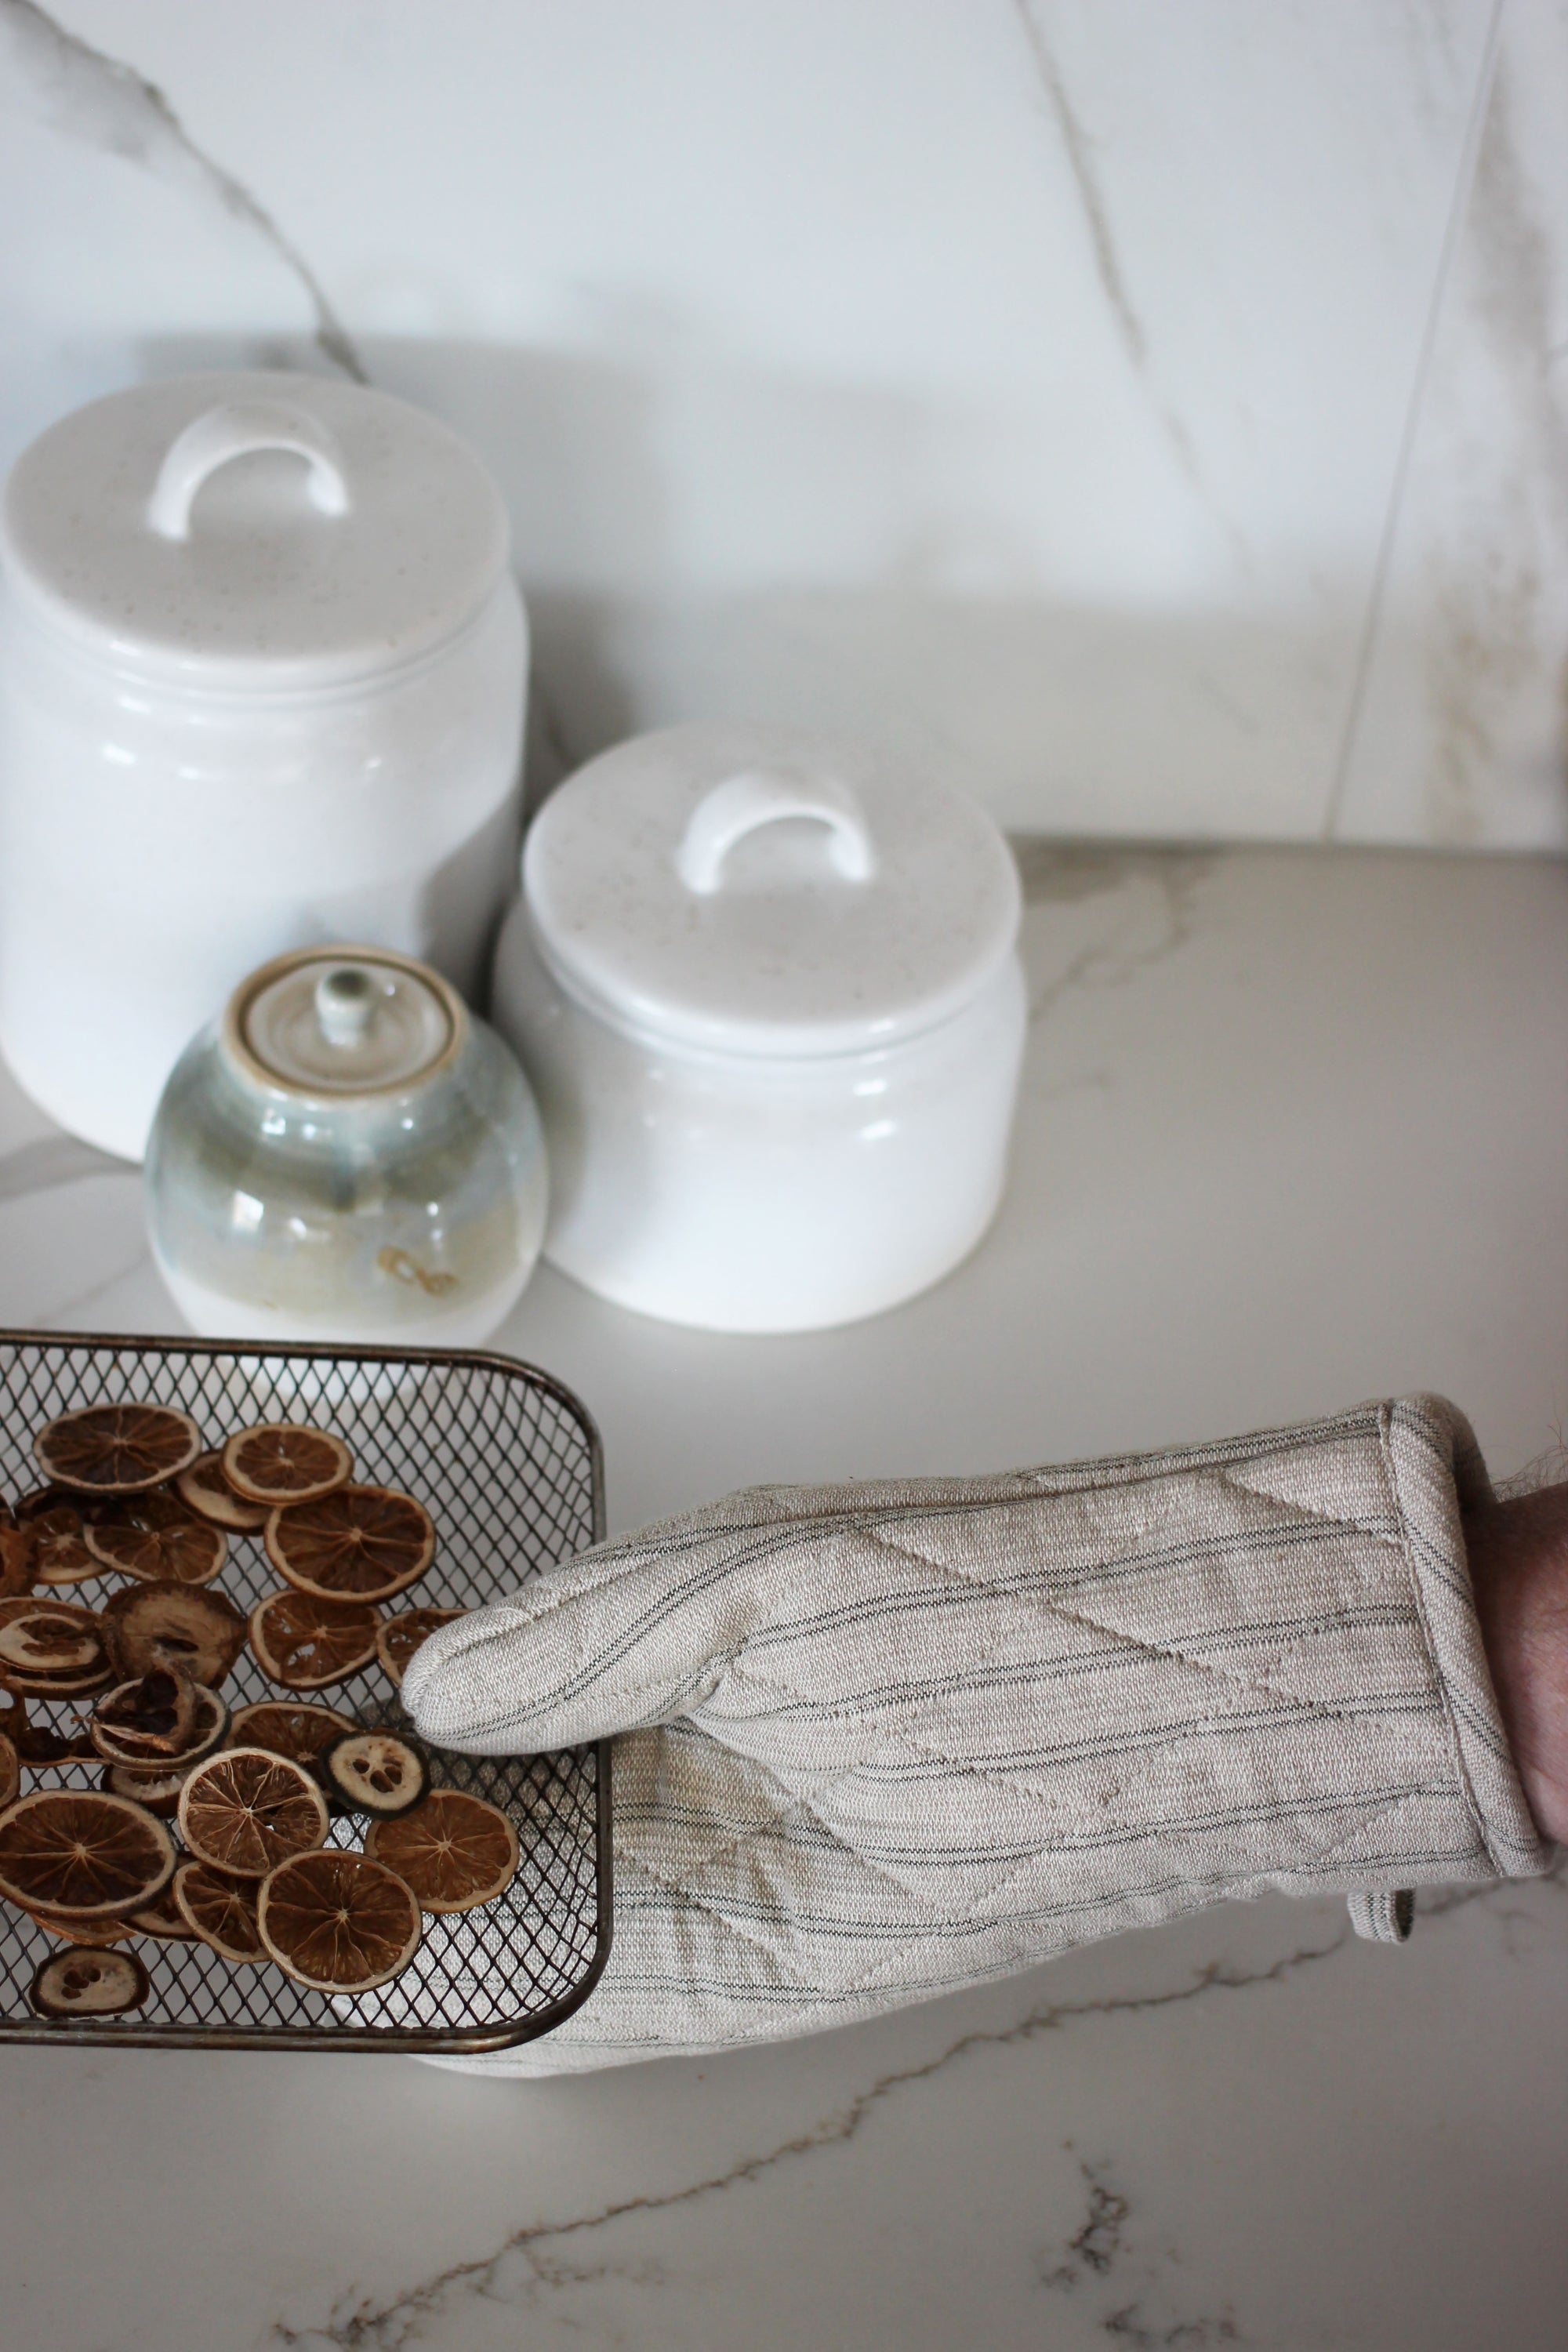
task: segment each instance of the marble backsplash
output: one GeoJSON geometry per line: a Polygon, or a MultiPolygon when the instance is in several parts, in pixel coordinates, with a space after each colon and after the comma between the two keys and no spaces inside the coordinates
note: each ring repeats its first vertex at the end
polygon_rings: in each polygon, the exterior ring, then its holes
{"type": "Polygon", "coordinates": [[[507,488],[537,639],[542,777],[633,728],[706,712],[786,718],[879,737],[968,779],[1020,831],[1568,847],[1568,0],[0,0],[0,463],[63,408],[142,374],[198,363],[342,368],[430,404],[475,440],[507,488]]]}

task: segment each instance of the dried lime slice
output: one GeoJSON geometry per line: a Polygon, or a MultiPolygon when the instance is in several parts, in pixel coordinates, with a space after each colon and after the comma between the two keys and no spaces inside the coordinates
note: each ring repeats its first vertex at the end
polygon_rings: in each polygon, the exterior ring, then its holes
{"type": "Polygon", "coordinates": [[[142,2007],[150,1996],[151,1985],[145,1967],[132,1952],[73,1948],[53,1955],[37,1969],[29,1990],[30,2003],[38,2015],[52,2020],[113,2016],[142,2007]]]}
{"type": "Polygon", "coordinates": [[[321,1752],[318,1769],[328,1799],[341,1809],[386,1821],[403,1816],[423,1802],[429,1790],[429,1761],[423,1748],[412,1738],[381,1729],[357,1728],[334,1738],[321,1752]]]}

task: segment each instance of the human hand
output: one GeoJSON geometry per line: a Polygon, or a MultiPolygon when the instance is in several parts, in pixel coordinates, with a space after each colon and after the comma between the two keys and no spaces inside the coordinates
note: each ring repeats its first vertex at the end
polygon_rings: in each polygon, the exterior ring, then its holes
{"type": "Polygon", "coordinates": [[[480,2072],[548,2073],[805,2032],[1025,1967],[1070,1945],[1262,1888],[1363,1891],[1540,1868],[1537,1843],[1506,1760],[1468,1597],[1450,1454],[1469,1433],[1439,1401],[1416,1401],[1185,1453],[971,1481],[752,1491],[588,1554],[432,1636],[407,1667],[403,1697],[432,1743],[480,1754],[553,1750],[616,1731],[616,1936],[605,1977],[582,2010],[548,2037],[468,2065],[480,2072]]]}
{"type": "Polygon", "coordinates": [[[1476,1601],[1500,1711],[1530,1807],[1543,1836],[1568,1844],[1568,1486],[1557,1485],[1468,1510],[1463,1520],[1476,1601]]]}

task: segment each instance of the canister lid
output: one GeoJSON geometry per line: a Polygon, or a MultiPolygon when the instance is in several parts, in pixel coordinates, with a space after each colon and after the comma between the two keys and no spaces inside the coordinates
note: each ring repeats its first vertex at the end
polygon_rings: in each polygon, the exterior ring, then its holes
{"type": "Polygon", "coordinates": [[[428,1081],[457,1051],[466,1015],[451,986],[426,966],[388,952],[351,947],[302,950],[276,960],[248,976],[231,999],[223,1022],[223,1047],[246,1076],[268,1087],[310,1099],[338,1099],[401,1094],[428,1081]]]}
{"type": "Polygon", "coordinates": [[[563,986],[594,1011],[657,1037],[729,1053],[782,1056],[864,1050],[935,1024],[972,999],[1013,950],[1021,910],[1016,864],[993,819],[966,795],[879,754],[772,729],[700,722],[631,740],[588,763],[545,802],[524,845],[524,886],[536,941],[563,986]]]}
{"type": "Polygon", "coordinates": [[[476,455],[436,419],[397,399],[347,382],[282,373],[181,375],[110,394],[59,420],[24,451],[10,477],[0,518],[0,550],[14,587],[57,625],[116,664],[202,686],[255,690],[330,685],[401,666],[456,633],[487,599],[508,559],[508,525],[500,492],[476,455]]]}

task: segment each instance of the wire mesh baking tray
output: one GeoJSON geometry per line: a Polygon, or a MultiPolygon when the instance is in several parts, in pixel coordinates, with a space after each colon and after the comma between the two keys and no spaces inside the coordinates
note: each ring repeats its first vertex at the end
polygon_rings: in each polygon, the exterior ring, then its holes
{"type": "MultiPolygon", "coordinates": [[[[548,1375],[499,1355],[343,1349],[328,1353],[280,1346],[52,1335],[0,1331],[0,1492],[15,1497],[40,1484],[31,1439],[49,1418],[79,1406],[142,1399],[177,1407],[194,1418],[209,1445],[256,1421],[305,1421],[335,1432],[353,1451],[356,1477],[416,1494],[432,1513],[439,1538],[435,1563],[402,1605],[470,1607],[489,1602],[603,1535],[603,1477],[598,1433],[579,1400],[548,1375]]],[[[436,1751],[433,1782],[470,1790],[508,1811],[519,1833],[521,1864],[509,1892],[481,1911],[426,1918],[420,1952],[404,1976],[353,2000],[300,1989],[274,1966],[233,1967],[203,1945],[136,1938],[153,1989],[141,2011],[116,2019],[42,2021],[30,2009],[26,1991],[37,1965],[61,1946],[10,1905],[0,1905],[0,2040],[127,2046],[489,2052],[548,2032],[585,2000],[607,1958],[611,1928],[609,1754],[605,1745],[528,1758],[473,1759],[436,1751]]],[[[405,1723],[394,1685],[376,1664],[315,1697],[370,1722],[405,1723]]],[[[279,1582],[258,1537],[234,1536],[217,1587],[244,1611],[279,1582]]],[[[224,1691],[232,1705],[291,1696],[268,1683],[247,1648],[224,1691]]],[[[97,1787],[100,1768],[81,1761],[30,1771],[29,1786],[97,1787]]],[[[75,1730],[78,1703],[27,1701],[29,1722],[75,1730]]],[[[108,1575],[61,1596],[97,1606],[122,1580],[108,1575]]],[[[334,1820],[331,1841],[355,1846],[362,1823],[334,1820]]]]}

